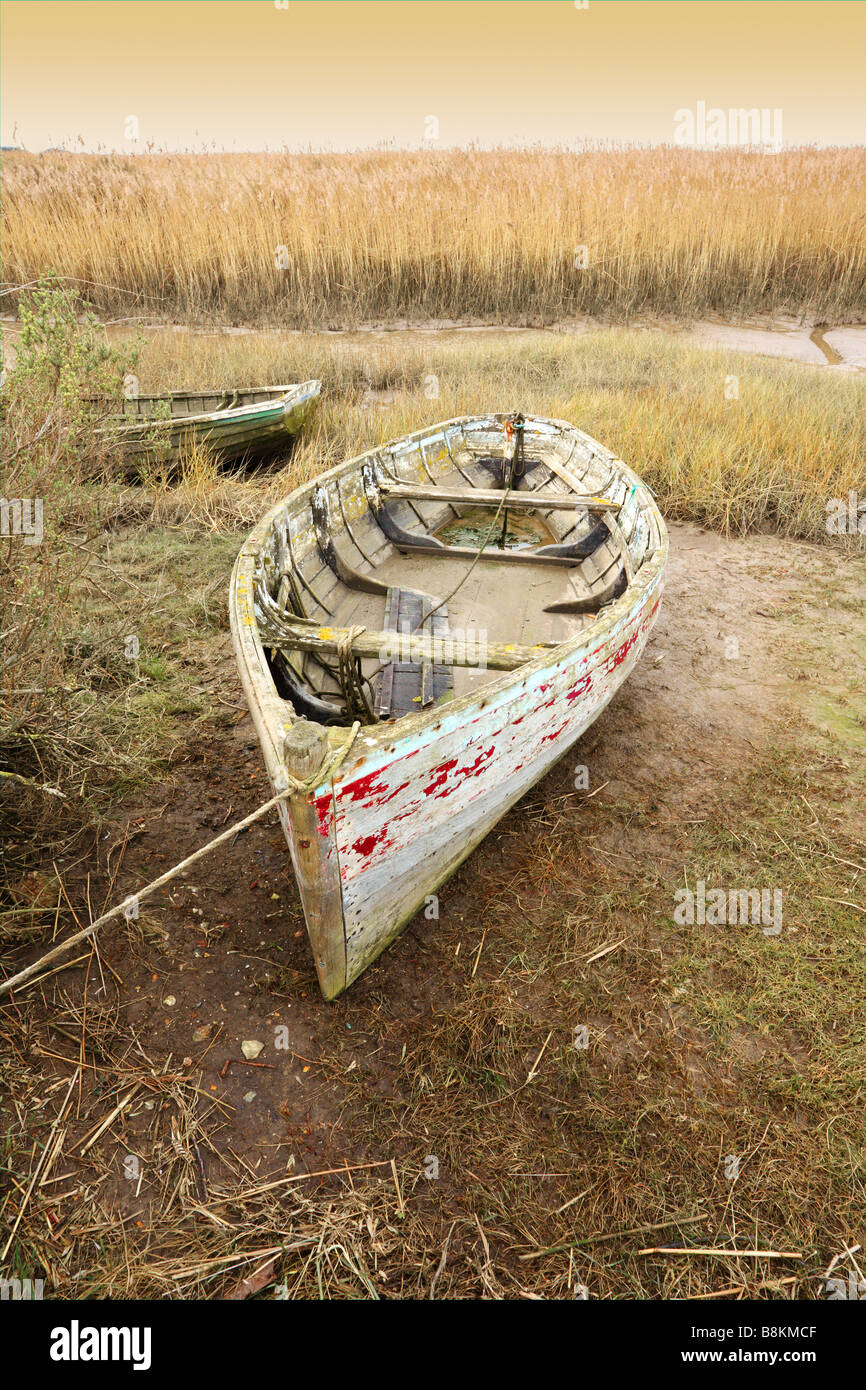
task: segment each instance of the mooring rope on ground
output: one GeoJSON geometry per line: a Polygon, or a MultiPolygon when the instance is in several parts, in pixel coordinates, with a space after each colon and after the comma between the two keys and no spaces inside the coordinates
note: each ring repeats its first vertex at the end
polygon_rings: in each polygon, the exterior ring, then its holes
{"type": "Polygon", "coordinates": [[[353,725],[348,739],[306,781],[301,781],[284,770],[288,785],[247,816],[226,829],[213,839],[154,880],[127,897],[83,929],[55,947],[25,969],[0,983],[0,996],[9,992],[39,973],[44,967],[65,954],[70,949],[94,936],[101,927],[121,914],[132,910],[142,900],[172,880],[191,865],[256,821],[288,797],[313,790],[335,774],[349,752],[361,725],[357,720],[353,725]]]}

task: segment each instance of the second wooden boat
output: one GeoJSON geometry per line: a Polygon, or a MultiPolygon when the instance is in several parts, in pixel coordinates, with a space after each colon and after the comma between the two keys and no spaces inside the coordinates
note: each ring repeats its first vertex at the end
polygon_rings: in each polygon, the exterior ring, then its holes
{"type": "Polygon", "coordinates": [[[293,790],[280,804],[322,992],[332,999],[360,974],[441,886],[505,812],[568,750],[608,703],[637,662],[658,612],[667,553],[666,529],[650,491],[620,459],[570,423],[512,414],[457,419],[427,428],[344,463],[294,492],[263,519],[239,554],[231,585],[230,616],[240,676],[275,791],[293,790]]]}
{"type": "Polygon", "coordinates": [[[321,391],[321,383],[315,379],[296,384],[222,391],[189,392],[181,391],[133,397],[124,401],[122,414],[110,424],[112,436],[118,438],[124,455],[131,458],[150,458],[160,462],[176,462],[184,445],[205,444],[225,461],[277,449],[300,431],[321,391]]]}

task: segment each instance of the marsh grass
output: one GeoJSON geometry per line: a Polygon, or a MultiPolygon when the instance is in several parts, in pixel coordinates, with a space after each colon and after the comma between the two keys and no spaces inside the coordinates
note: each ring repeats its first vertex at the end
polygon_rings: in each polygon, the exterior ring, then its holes
{"type": "Polygon", "coordinates": [[[534,334],[488,341],[391,343],[362,333],[347,340],[252,334],[237,338],[160,331],[149,337],[141,362],[142,390],[192,386],[197,382],[222,388],[243,380],[276,381],[321,377],[324,396],[284,469],[257,481],[273,500],[324,469],[391,438],[447,418],[508,408],[572,421],[618,453],[653,488],[666,516],[699,521],[726,534],[745,534],[756,529],[816,540],[827,540],[827,502],[866,488],[866,386],[863,377],[686,345],[674,337],[609,328],[582,334],[534,334]]]}
{"type": "Polygon", "coordinates": [[[648,311],[690,317],[712,310],[730,314],[786,311],[830,318],[862,313],[866,302],[866,228],[862,213],[866,183],[861,150],[800,148],[777,154],[628,148],[624,149],[373,152],[350,154],[142,155],[5,154],[3,164],[3,274],[7,287],[25,285],[50,269],[70,279],[103,315],[311,327],[379,320],[480,318],[503,323],[545,322],[578,313],[625,318],[648,311]]]}

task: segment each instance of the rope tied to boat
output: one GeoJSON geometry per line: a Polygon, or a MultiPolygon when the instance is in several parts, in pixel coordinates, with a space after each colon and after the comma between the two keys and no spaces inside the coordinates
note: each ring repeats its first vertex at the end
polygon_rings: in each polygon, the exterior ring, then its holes
{"type": "Polygon", "coordinates": [[[365,626],[350,626],[340,636],[337,643],[338,673],[341,690],[350,717],[368,725],[377,723],[378,719],[365,693],[364,686],[366,679],[363,675],[360,658],[354,654],[353,641],[367,630],[365,626]]]}
{"type": "Polygon", "coordinates": [[[348,738],[305,780],[299,780],[282,767],[274,781],[276,794],[247,816],[234,824],[157,878],[124,899],[89,925],[52,949],[28,967],[0,983],[0,996],[9,992],[37,974],[47,965],[74,947],[94,936],[99,928],[122,913],[130,920],[140,902],[171,881],[191,865],[239,833],[289,797],[311,793],[319,786],[332,779],[350,751],[361,726],[357,719],[353,724],[348,738]]]}

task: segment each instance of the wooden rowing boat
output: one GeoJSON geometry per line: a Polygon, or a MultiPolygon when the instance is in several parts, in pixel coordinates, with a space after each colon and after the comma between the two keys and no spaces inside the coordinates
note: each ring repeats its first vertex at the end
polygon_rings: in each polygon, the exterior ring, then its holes
{"type": "Polygon", "coordinates": [[[608,702],[637,662],[658,612],[667,553],[667,530],[650,491],[620,459],[568,422],[500,414],[441,423],[351,459],[297,490],[266,515],[240,551],[232,579],[229,612],[241,679],[275,792],[289,792],[280,806],[322,992],[330,1000],[352,982],[438,890],[502,815],[569,749],[608,702]]]}
{"type": "Polygon", "coordinates": [[[133,458],[152,458],[161,462],[176,462],[182,448],[194,444],[206,445],[224,460],[257,454],[278,448],[302,428],[321,389],[320,381],[312,380],[298,384],[222,391],[192,392],[179,391],[155,395],[137,396],[124,400],[122,414],[112,420],[109,427],[113,438],[118,438],[125,456],[133,458]]]}

